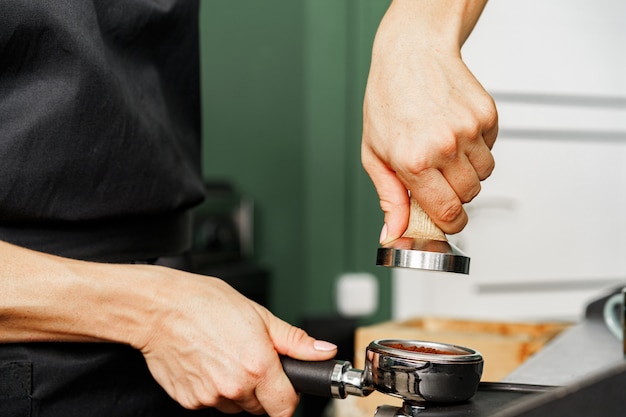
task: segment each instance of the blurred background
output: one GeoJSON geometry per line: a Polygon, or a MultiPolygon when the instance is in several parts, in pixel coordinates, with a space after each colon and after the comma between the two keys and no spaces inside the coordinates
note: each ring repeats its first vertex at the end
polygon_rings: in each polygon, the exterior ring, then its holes
{"type": "MultiPolygon", "coordinates": [[[[348,282],[347,291],[365,292],[368,305],[348,306],[348,315],[356,315],[369,322],[391,318],[391,271],[374,267],[382,218],[374,188],[360,165],[360,150],[362,97],[368,71],[372,40],[378,23],[389,2],[382,1],[296,1],[292,0],[234,1],[203,0],[201,24],[203,90],[204,174],[210,184],[230,185],[235,193],[252,205],[253,221],[249,222],[253,241],[247,256],[268,273],[268,281],[263,283],[267,304],[281,318],[296,323],[338,316],[337,290],[339,281],[348,282]],[[348,273],[348,281],[341,280],[348,273]]],[[[215,239],[204,235],[199,241],[215,239]]],[[[343,296],[353,303],[355,298],[343,296]]]]}

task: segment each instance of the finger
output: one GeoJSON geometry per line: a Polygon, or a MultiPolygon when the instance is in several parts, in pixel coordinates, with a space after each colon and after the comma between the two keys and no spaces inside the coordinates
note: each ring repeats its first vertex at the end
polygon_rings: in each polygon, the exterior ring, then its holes
{"type": "Polygon", "coordinates": [[[253,414],[264,414],[266,405],[262,399],[257,397],[256,392],[259,385],[273,378],[277,378],[276,374],[278,371],[279,377],[281,372],[276,370],[276,366],[280,367],[280,363],[276,354],[270,346],[268,350],[259,345],[259,351],[251,355],[242,356],[242,363],[243,367],[238,368],[233,366],[231,378],[224,379],[219,382],[220,402],[214,407],[222,411],[228,413],[244,411],[253,414]]]}
{"type": "Polygon", "coordinates": [[[487,147],[491,150],[493,147],[497,137],[499,129],[498,124],[498,116],[495,104],[493,104],[492,111],[491,115],[486,117],[486,121],[483,126],[482,135],[484,141],[487,147]]]}
{"type": "Polygon", "coordinates": [[[262,415],[267,413],[267,411],[262,404],[262,399],[257,398],[255,390],[255,395],[246,399],[247,400],[237,401],[234,405],[240,409],[240,410],[250,414],[257,415],[262,415]]]}
{"type": "Polygon", "coordinates": [[[480,181],[484,180],[490,176],[495,166],[495,160],[486,142],[482,140],[467,153],[467,158],[469,162],[473,167],[480,181]]]}
{"type": "MultiPolygon", "coordinates": [[[[222,379],[219,384],[219,401],[205,403],[205,405],[215,408],[224,413],[231,414],[246,411],[252,413],[263,413],[263,407],[254,394],[255,389],[255,385],[258,381],[260,375],[265,373],[250,372],[250,369],[234,371],[232,377],[226,380],[222,379]]],[[[253,362],[253,360],[248,360],[248,362],[253,362]]],[[[256,366],[255,364],[250,366],[256,366]]]]}
{"type": "Polygon", "coordinates": [[[417,176],[405,179],[410,186],[411,194],[433,221],[443,232],[448,234],[457,233],[463,229],[467,223],[468,217],[458,196],[440,171],[435,169],[428,169],[423,171],[417,176]]]}
{"type": "Polygon", "coordinates": [[[284,371],[277,355],[276,356],[274,366],[271,366],[262,380],[260,380],[255,389],[255,395],[259,402],[263,407],[263,411],[273,417],[289,417],[294,413],[299,401],[299,397],[284,371]]]}
{"type": "Polygon", "coordinates": [[[224,400],[217,405],[212,408],[214,408],[223,413],[228,414],[237,414],[243,412],[244,410],[243,408],[234,402],[230,400],[224,400]]]}
{"type": "MultiPolygon", "coordinates": [[[[278,318],[262,306],[258,306],[258,312],[265,322],[267,331],[277,353],[302,360],[324,360],[336,356],[337,348],[334,344],[317,340],[309,335],[305,331],[278,318]]],[[[277,354],[273,363],[266,364],[266,372],[255,387],[255,395],[259,402],[270,416],[292,416],[300,399],[284,372],[277,354]]],[[[248,404],[240,404],[248,411],[248,404]]]]}
{"type": "Polygon", "coordinates": [[[380,243],[385,244],[401,237],[406,230],[408,225],[409,211],[409,196],[406,188],[402,183],[394,171],[390,169],[368,148],[364,147],[362,153],[362,161],[364,168],[370,177],[379,196],[381,209],[384,213],[384,228],[380,238],[380,243]]]}
{"type": "Polygon", "coordinates": [[[329,342],[318,340],[308,335],[305,331],[286,322],[274,316],[267,310],[263,309],[260,313],[264,318],[268,332],[274,346],[275,351],[279,354],[302,360],[324,360],[329,359],[335,356],[337,352],[337,346],[329,342]]]}
{"type": "Polygon", "coordinates": [[[498,132],[498,126],[499,118],[497,108],[494,100],[479,84],[479,89],[482,93],[478,92],[473,98],[471,103],[468,103],[468,107],[474,108],[475,112],[474,114],[476,119],[481,127],[481,131],[480,133],[485,143],[489,150],[492,149],[496,140],[498,132]]]}
{"type": "Polygon", "coordinates": [[[454,191],[462,203],[470,202],[481,190],[480,180],[475,168],[464,154],[458,156],[458,161],[452,164],[445,165],[442,170],[442,173],[449,185],[454,191]]]}

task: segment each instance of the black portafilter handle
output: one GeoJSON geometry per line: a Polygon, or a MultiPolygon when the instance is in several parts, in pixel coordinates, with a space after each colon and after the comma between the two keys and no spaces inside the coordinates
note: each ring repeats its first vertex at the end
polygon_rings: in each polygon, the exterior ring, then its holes
{"type": "Polygon", "coordinates": [[[284,371],[297,392],[324,397],[332,397],[331,389],[333,372],[337,364],[337,361],[331,360],[316,362],[306,362],[283,356],[281,360],[284,371]]]}
{"type": "Polygon", "coordinates": [[[365,396],[370,394],[373,390],[372,388],[363,386],[363,371],[359,370],[353,369],[351,363],[347,361],[336,360],[316,361],[303,361],[283,356],[280,359],[285,373],[291,382],[297,392],[317,396],[343,399],[348,395],[365,396]]]}

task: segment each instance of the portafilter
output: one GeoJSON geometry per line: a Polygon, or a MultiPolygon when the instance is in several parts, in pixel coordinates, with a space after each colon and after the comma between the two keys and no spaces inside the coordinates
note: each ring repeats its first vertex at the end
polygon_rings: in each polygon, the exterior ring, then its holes
{"type": "Polygon", "coordinates": [[[285,357],[281,358],[285,372],[297,391],[306,394],[342,399],[349,395],[358,396],[366,396],[376,391],[403,399],[404,404],[398,415],[414,415],[430,403],[457,403],[470,399],[477,391],[482,373],[484,360],[478,351],[462,346],[435,342],[394,339],[385,339],[371,342],[366,349],[366,358],[364,370],[354,369],[349,361],[336,360],[322,361],[301,361],[285,357]]]}

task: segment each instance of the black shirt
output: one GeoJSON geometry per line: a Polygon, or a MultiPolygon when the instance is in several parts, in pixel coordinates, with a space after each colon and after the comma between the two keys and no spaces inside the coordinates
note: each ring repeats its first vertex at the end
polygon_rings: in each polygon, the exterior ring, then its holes
{"type": "Polygon", "coordinates": [[[36,249],[76,258],[117,261],[168,255],[180,252],[189,244],[188,210],[202,199],[203,189],[200,166],[198,0],[0,0],[0,239],[36,249]]]}

